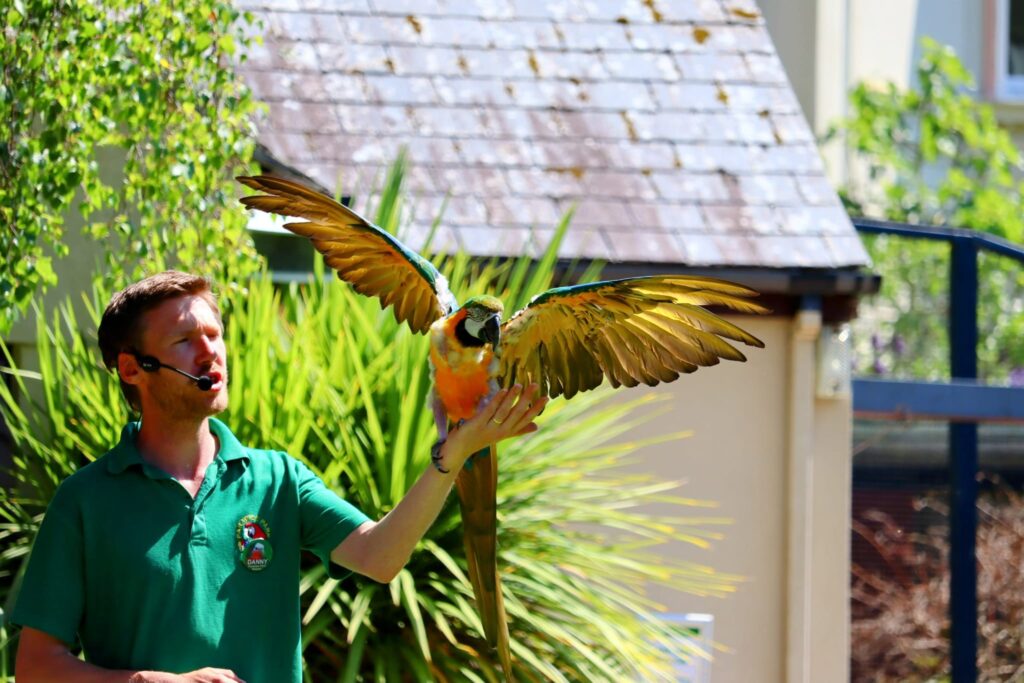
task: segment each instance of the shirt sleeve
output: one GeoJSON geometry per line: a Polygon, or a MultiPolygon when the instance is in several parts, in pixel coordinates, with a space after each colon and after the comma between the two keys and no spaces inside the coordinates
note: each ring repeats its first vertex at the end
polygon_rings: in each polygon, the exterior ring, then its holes
{"type": "Polygon", "coordinates": [[[320,558],[332,578],[341,579],[352,572],[330,561],[330,554],[349,534],[365,522],[370,521],[369,517],[326,487],[320,478],[301,462],[296,461],[302,548],[313,552],[320,558]]]}
{"type": "Polygon", "coordinates": [[[33,544],[26,572],[11,617],[13,623],[43,631],[69,645],[75,644],[84,609],[84,567],[82,529],[79,517],[64,484],[57,491],[48,508],[33,544]]]}

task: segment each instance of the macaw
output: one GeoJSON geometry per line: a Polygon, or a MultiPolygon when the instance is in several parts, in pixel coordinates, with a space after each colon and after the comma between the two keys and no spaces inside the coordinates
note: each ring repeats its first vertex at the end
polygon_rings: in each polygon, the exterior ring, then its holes
{"type": "MultiPolygon", "coordinates": [[[[440,437],[432,452],[433,458],[451,426],[471,417],[501,388],[536,383],[551,399],[593,389],[607,379],[613,387],[658,384],[724,359],[744,361],[746,357],[725,339],[763,348],[761,340],[702,307],[710,304],[748,313],[763,313],[767,310],[750,300],[757,293],[745,287],[714,278],[680,275],[638,277],[553,288],[534,297],[529,304],[502,323],[503,304],[492,296],[476,296],[459,307],[444,277],[431,263],[379,227],[329,197],[293,182],[271,176],[239,177],[241,183],[264,194],[241,198],[246,207],[306,220],[283,226],[309,239],[340,278],[365,295],[379,298],[383,307],[392,306],[395,317],[418,333],[429,333],[435,416],[440,437]]],[[[496,520],[497,459],[494,445],[469,458],[456,480],[470,577],[487,642],[497,650],[507,677],[512,675],[508,630],[497,563],[496,520]]]]}

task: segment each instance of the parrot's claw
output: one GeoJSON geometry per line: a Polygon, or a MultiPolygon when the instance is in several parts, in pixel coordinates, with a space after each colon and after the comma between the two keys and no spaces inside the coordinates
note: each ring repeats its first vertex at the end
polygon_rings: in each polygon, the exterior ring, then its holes
{"type": "Polygon", "coordinates": [[[440,473],[445,474],[449,473],[451,471],[444,468],[441,464],[442,457],[440,452],[445,442],[445,439],[440,439],[431,446],[431,461],[433,465],[440,473]]]}

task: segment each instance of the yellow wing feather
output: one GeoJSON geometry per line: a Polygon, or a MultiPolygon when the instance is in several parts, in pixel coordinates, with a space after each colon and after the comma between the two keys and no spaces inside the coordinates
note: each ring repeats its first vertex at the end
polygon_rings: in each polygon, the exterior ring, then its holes
{"type": "Polygon", "coordinates": [[[503,326],[498,375],[500,385],[537,382],[548,396],[570,396],[594,388],[606,378],[612,386],[655,385],[677,379],[680,373],[694,372],[698,367],[717,364],[720,359],[744,361],[746,356],[728,341],[763,347],[761,340],[702,307],[710,304],[746,313],[764,313],[767,309],[750,300],[757,293],[745,287],[713,278],[673,275],[609,281],[548,290],[510,318],[503,326]]]}
{"type": "Polygon", "coordinates": [[[361,294],[379,298],[383,306],[392,306],[396,319],[408,323],[415,332],[425,333],[433,321],[445,316],[456,307],[444,277],[427,261],[386,232],[329,197],[291,181],[270,176],[238,177],[245,186],[267,194],[244,197],[240,200],[245,206],[285,216],[304,218],[305,222],[286,223],[284,228],[310,239],[329,267],[361,294]]]}

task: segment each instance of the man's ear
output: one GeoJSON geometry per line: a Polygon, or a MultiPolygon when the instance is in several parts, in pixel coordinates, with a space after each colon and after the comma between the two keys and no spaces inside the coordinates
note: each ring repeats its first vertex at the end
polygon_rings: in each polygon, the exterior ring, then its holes
{"type": "Polygon", "coordinates": [[[121,380],[130,385],[138,385],[141,381],[141,375],[144,372],[139,364],[137,359],[133,354],[121,351],[118,355],[117,371],[121,380]]]}

